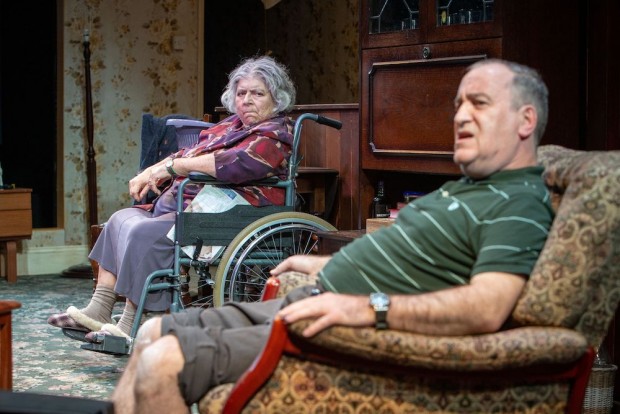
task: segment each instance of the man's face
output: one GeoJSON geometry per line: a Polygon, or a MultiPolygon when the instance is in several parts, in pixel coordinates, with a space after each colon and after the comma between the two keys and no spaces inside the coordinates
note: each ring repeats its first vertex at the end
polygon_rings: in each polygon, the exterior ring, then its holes
{"type": "Polygon", "coordinates": [[[235,99],[236,114],[240,117],[244,125],[251,125],[262,121],[274,115],[275,103],[268,89],[263,81],[258,78],[251,77],[240,79],[237,85],[235,99]]]}
{"type": "Polygon", "coordinates": [[[520,110],[512,107],[511,103],[512,91],[510,86],[514,75],[509,69],[500,64],[488,64],[472,70],[465,75],[460,84],[455,101],[454,132],[454,162],[458,164],[464,174],[472,178],[483,178],[502,170],[516,168],[515,164],[518,154],[521,139],[519,135],[520,110]]]}

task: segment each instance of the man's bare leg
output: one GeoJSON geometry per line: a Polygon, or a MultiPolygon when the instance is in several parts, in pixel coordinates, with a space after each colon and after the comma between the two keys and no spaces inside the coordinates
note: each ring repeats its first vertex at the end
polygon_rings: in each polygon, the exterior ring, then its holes
{"type": "Polygon", "coordinates": [[[112,396],[115,406],[115,412],[120,414],[131,413],[153,413],[157,412],[174,413],[188,412],[189,410],[179,390],[177,377],[184,364],[184,360],[178,340],[174,336],[168,335],[161,337],[161,318],[155,318],[146,322],[138,333],[133,351],[127,366],[112,396]]]}

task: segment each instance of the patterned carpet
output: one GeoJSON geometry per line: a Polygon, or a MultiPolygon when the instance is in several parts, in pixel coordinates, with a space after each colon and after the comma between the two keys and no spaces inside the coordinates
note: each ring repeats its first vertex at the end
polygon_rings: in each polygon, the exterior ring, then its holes
{"type": "MultiPolygon", "coordinates": [[[[8,284],[5,279],[0,279],[0,299],[8,299],[20,301],[23,306],[13,312],[13,391],[18,392],[28,392],[108,400],[111,393],[122,372],[127,361],[127,357],[118,357],[80,349],[81,342],[70,339],[62,334],[60,329],[49,326],[46,322],[48,315],[63,311],[70,305],[81,307],[86,305],[92,293],[93,284],[91,279],[68,278],[55,275],[19,276],[16,284],[8,284]]],[[[123,303],[116,303],[115,313],[122,313],[123,303]]]]}

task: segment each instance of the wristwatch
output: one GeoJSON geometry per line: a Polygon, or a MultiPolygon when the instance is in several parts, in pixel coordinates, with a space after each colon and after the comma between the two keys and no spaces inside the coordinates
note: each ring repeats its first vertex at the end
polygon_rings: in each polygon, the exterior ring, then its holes
{"type": "Polygon", "coordinates": [[[376,322],[375,326],[377,330],[382,330],[388,328],[387,317],[387,312],[389,308],[390,303],[390,299],[388,295],[384,293],[379,292],[375,292],[370,294],[369,302],[370,306],[374,309],[376,317],[376,322]]]}
{"type": "Polygon", "coordinates": [[[172,158],[165,162],[165,167],[168,173],[173,177],[177,175],[173,168],[174,162],[174,158],[172,158]]]}

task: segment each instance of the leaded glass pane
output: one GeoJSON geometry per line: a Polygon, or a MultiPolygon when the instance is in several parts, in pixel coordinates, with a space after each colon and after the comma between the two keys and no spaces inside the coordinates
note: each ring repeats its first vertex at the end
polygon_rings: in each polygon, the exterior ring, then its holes
{"type": "Polygon", "coordinates": [[[370,33],[381,33],[415,29],[419,28],[419,9],[418,0],[372,0],[369,2],[370,8],[369,28],[370,33]]]}
{"type": "Polygon", "coordinates": [[[461,24],[468,24],[484,22],[493,20],[494,0],[437,0],[437,26],[441,26],[461,24]]]}

